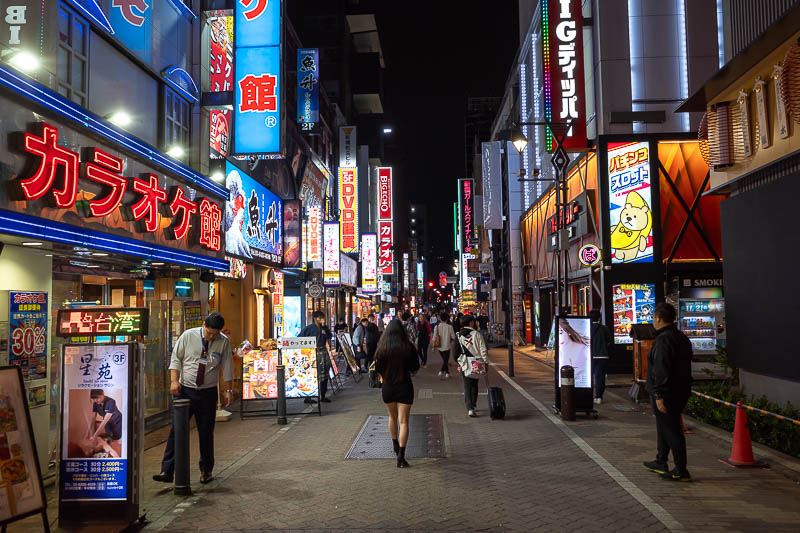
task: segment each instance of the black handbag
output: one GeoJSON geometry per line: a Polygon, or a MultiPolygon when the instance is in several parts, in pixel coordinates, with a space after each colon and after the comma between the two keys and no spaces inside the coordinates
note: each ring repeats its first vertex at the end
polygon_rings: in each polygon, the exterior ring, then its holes
{"type": "Polygon", "coordinates": [[[370,366],[368,372],[368,383],[371,388],[382,388],[382,382],[380,376],[375,369],[375,363],[373,362],[370,366]]]}

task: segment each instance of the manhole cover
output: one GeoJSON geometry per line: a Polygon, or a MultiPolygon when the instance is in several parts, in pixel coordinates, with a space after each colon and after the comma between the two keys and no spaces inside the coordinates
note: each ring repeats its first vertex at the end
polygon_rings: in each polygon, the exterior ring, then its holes
{"type": "MultiPolygon", "coordinates": [[[[437,458],[446,457],[446,453],[444,441],[443,422],[441,415],[411,415],[409,422],[409,438],[406,449],[406,458],[437,458]]],[[[366,421],[346,456],[346,459],[391,459],[395,458],[391,440],[388,429],[388,415],[370,415],[366,421]]]]}

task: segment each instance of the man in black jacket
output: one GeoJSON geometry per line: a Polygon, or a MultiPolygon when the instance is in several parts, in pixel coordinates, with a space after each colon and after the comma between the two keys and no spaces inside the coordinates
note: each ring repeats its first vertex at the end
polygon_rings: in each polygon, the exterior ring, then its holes
{"type": "Polygon", "coordinates": [[[599,310],[592,310],[589,314],[592,322],[590,331],[591,343],[591,352],[595,382],[594,393],[594,404],[601,404],[605,388],[606,376],[606,368],[610,355],[612,342],[612,336],[607,326],[601,323],[601,314],[599,310]]]}
{"type": "Polygon", "coordinates": [[[687,459],[686,444],[680,422],[680,417],[691,393],[692,375],[691,370],[692,346],[690,340],[673,325],[677,314],[672,306],[662,302],[655,306],[653,324],[657,331],[656,338],[648,356],[646,387],[651,399],[656,419],[658,450],[656,461],[643,463],[645,468],[661,475],[662,479],[676,481],[691,481],[691,477],[687,469],[687,459]],[[667,462],[670,450],[672,451],[675,468],[669,472],[667,462]]]}

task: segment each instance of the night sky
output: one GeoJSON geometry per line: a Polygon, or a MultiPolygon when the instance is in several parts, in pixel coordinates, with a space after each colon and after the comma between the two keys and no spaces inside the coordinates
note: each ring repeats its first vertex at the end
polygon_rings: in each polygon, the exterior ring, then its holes
{"type": "Polygon", "coordinates": [[[385,151],[386,162],[395,167],[396,205],[406,210],[409,203],[427,203],[430,241],[436,245],[435,257],[445,254],[445,264],[430,264],[432,275],[453,264],[452,204],[456,199],[456,180],[464,175],[464,119],[467,97],[502,96],[506,80],[519,43],[517,4],[516,0],[502,0],[494,2],[477,1],[449,2],[378,2],[376,11],[377,24],[386,63],[384,78],[386,123],[394,128],[393,141],[385,151]]]}

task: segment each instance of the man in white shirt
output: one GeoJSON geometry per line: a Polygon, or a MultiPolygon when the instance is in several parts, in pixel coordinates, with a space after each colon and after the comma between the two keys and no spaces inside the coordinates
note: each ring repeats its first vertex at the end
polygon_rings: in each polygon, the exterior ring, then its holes
{"type": "MultiPolygon", "coordinates": [[[[205,320],[201,327],[189,329],[180,336],[174,347],[169,366],[171,378],[170,392],[176,398],[190,399],[190,416],[195,414],[199,439],[200,455],[199,465],[201,473],[200,483],[208,483],[213,479],[212,472],[214,465],[214,444],[213,437],[218,396],[218,385],[221,380],[225,406],[230,406],[232,399],[231,385],[233,370],[232,352],[229,340],[221,331],[224,326],[224,319],[219,313],[212,313],[205,320]]],[[[153,476],[154,481],[172,483],[174,476],[174,427],[170,431],[163,457],[161,473],[153,476]]]]}
{"type": "Polygon", "coordinates": [[[437,325],[434,331],[434,345],[439,352],[442,358],[442,366],[438,376],[443,379],[450,378],[449,369],[449,362],[452,344],[456,339],[454,330],[451,324],[449,324],[449,314],[443,311],[440,316],[441,320],[437,325]]]}

